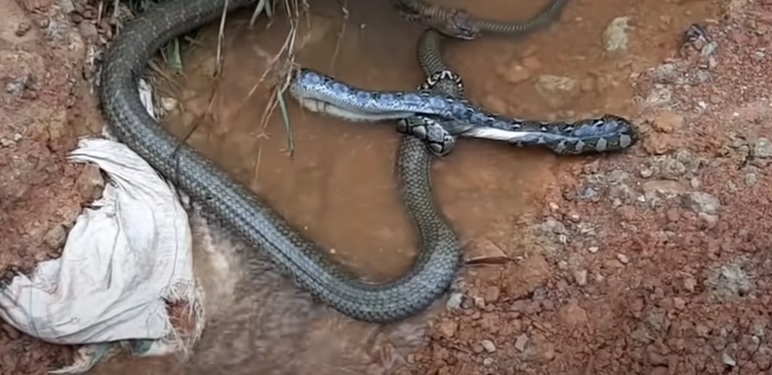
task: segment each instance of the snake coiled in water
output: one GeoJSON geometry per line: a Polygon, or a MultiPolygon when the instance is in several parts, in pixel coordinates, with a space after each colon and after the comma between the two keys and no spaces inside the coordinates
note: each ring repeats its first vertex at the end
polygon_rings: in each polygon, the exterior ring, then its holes
{"type": "MultiPolygon", "coordinates": [[[[332,262],[318,245],[303,236],[261,198],[221,170],[216,164],[174,137],[147,113],[138,96],[138,81],[150,58],[167,42],[219,18],[227,0],[169,0],[151,8],[126,25],[107,50],[101,75],[100,100],[111,133],[145,160],[162,175],[174,183],[236,234],[242,237],[258,251],[265,251],[276,265],[315,297],[336,310],[355,319],[374,322],[386,322],[403,319],[423,310],[447,290],[460,266],[461,247],[456,235],[433,201],[429,171],[430,154],[422,141],[412,136],[405,136],[398,153],[397,163],[403,198],[410,216],[414,219],[422,240],[421,250],[414,266],[406,275],[394,281],[377,285],[362,282],[356,276],[332,262]]],[[[229,11],[256,3],[256,0],[232,0],[228,2],[229,11]]]]}

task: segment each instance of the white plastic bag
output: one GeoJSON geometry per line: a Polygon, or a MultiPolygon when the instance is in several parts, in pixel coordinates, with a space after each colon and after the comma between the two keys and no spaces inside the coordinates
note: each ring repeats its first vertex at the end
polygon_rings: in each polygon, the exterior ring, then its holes
{"type": "Polygon", "coordinates": [[[17,275],[0,293],[0,318],[21,331],[49,342],[64,344],[94,344],[127,340],[169,340],[175,336],[167,311],[167,302],[184,302],[191,306],[198,324],[195,335],[199,335],[203,325],[203,313],[192,267],[191,234],[187,214],[173,188],[143,160],[123,144],[107,139],[83,139],[70,157],[73,162],[97,164],[106,174],[108,179],[102,198],[84,210],[69,233],[61,258],[39,263],[32,277],[17,275]]]}

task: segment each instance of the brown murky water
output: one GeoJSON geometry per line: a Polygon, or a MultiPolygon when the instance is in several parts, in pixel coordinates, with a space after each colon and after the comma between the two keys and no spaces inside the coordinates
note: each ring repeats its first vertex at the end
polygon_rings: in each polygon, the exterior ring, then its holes
{"type": "MultiPolygon", "coordinates": [[[[185,57],[185,76],[169,89],[180,100],[181,108],[168,118],[169,128],[180,137],[194,130],[188,141],[262,196],[282,214],[364,276],[380,280],[398,276],[409,268],[416,253],[416,236],[400,202],[395,181],[394,159],[400,136],[390,124],[357,124],[303,111],[287,96],[295,150],[288,154],[288,134],[277,111],[265,124],[261,123],[269,97],[265,83],[249,95],[284,42],[289,28],[282,13],[270,25],[263,19],[251,31],[247,27],[249,13],[230,17],[223,48],[225,73],[217,83],[211,77],[215,66],[216,24],[200,34],[195,46],[185,57]]],[[[633,117],[631,91],[626,82],[630,73],[664,57],[634,52],[648,51],[647,45],[676,43],[675,39],[655,33],[661,26],[691,14],[674,14],[679,5],[670,4],[667,12],[657,9],[639,9],[641,2],[630,0],[570,1],[560,21],[548,29],[516,39],[491,37],[472,42],[449,41],[445,55],[449,65],[464,76],[468,98],[494,111],[520,117],[571,118],[610,113],[633,117]],[[655,31],[644,41],[631,41],[626,57],[608,58],[603,45],[603,31],[614,18],[638,12],[650,23],[631,23],[633,27],[655,31]],[[568,93],[541,94],[536,83],[542,75],[570,77],[577,86],[568,93]]],[[[454,154],[433,164],[433,181],[441,206],[464,240],[486,237],[511,252],[522,242],[512,225],[554,180],[553,166],[573,162],[536,149],[517,149],[493,142],[461,139],[454,154]]],[[[313,1],[309,17],[302,23],[296,44],[299,49],[298,62],[365,89],[412,89],[424,78],[416,60],[416,45],[422,29],[401,19],[386,1],[365,1],[348,3],[349,19],[344,19],[335,1],[313,1]]],[[[305,340],[316,343],[317,361],[335,374],[335,364],[357,343],[373,341],[381,332],[324,312],[309,325],[305,340]]],[[[475,15],[498,19],[524,19],[538,11],[547,1],[501,0],[466,5],[462,0],[447,0],[440,3],[471,9],[475,15]]],[[[281,362],[282,358],[264,358],[264,362],[281,362]]],[[[283,284],[269,288],[293,288],[283,284]]],[[[274,345],[294,345],[291,341],[274,345]]]]}

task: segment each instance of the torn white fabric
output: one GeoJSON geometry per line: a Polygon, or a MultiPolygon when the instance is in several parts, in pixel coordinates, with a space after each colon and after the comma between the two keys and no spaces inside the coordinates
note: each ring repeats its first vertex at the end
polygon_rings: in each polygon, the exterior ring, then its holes
{"type": "Polygon", "coordinates": [[[173,188],[165,181],[142,159],[122,143],[103,139],[83,139],[70,158],[73,162],[96,164],[108,177],[103,197],[86,208],[70,231],[61,258],[39,263],[31,278],[18,274],[0,293],[0,318],[21,331],[49,342],[63,344],[92,344],[132,339],[167,339],[175,334],[168,315],[166,301],[183,301],[194,307],[197,322],[204,323],[192,266],[191,233],[187,214],[173,188]]]}

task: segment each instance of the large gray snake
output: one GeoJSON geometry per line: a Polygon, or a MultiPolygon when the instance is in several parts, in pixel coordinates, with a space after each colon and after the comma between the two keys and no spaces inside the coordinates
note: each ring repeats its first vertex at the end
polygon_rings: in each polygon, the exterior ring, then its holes
{"type": "MultiPolygon", "coordinates": [[[[421,311],[443,294],[452,281],[459,266],[460,245],[452,229],[445,221],[433,202],[428,170],[429,158],[426,148],[420,140],[408,136],[400,149],[398,164],[404,198],[409,212],[417,224],[423,243],[415,267],[406,275],[389,283],[374,285],[360,281],[352,274],[334,264],[327,256],[328,252],[304,237],[252,191],[229,176],[213,162],[177,140],[147,113],[138,96],[138,80],[151,56],[168,41],[217,19],[222,13],[226,0],[170,0],[151,8],[126,25],[108,48],[102,69],[100,99],[111,133],[149,163],[155,169],[221,221],[228,228],[258,250],[264,251],[275,264],[315,297],[338,311],[355,319],[376,322],[386,322],[403,319],[421,311]]],[[[228,11],[254,4],[256,0],[230,0],[228,11]]]]}
{"type": "MultiPolygon", "coordinates": [[[[460,246],[456,236],[433,202],[428,166],[430,155],[422,141],[410,136],[405,137],[400,147],[397,164],[402,184],[403,199],[420,232],[423,244],[415,265],[406,275],[394,281],[378,285],[362,282],[351,273],[333,263],[319,246],[305,238],[258,196],[224,172],[213,162],[177,140],[147,113],[138,96],[138,80],[151,56],[167,42],[219,18],[227,0],[168,0],[148,10],[127,24],[108,48],[102,70],[100,93],[101,104],[112,134],[143,158],[162,175],[174,183],[230,229],[258,249],[266,252],[274,263],[314,296],[338,311],[355,319],[376,322],[387,322],[402,319],[421,311],[443,294],[450,284],[460,264],[460,246]]],[[[256,3],[256,0],[232,0],[228,2],[229,11],[256,3]]]]}

